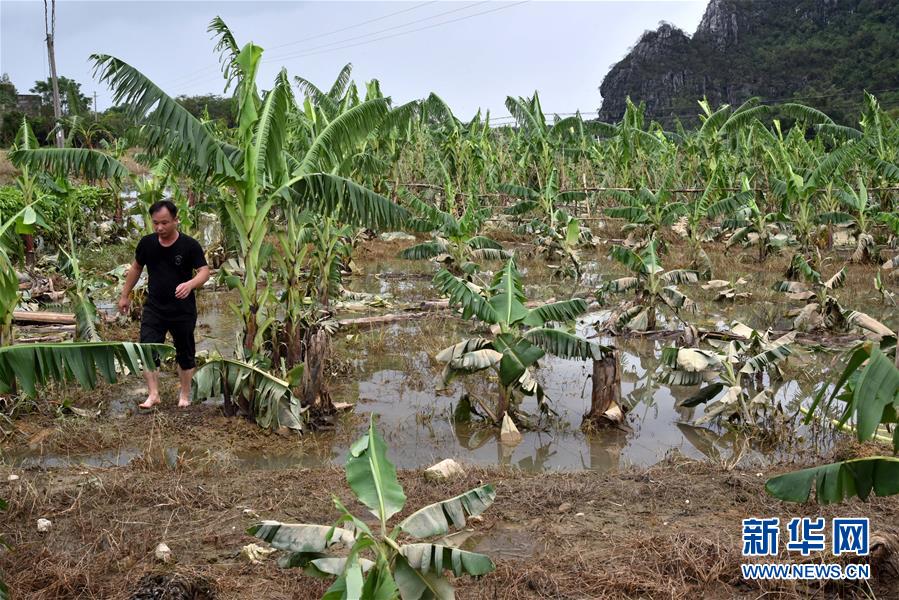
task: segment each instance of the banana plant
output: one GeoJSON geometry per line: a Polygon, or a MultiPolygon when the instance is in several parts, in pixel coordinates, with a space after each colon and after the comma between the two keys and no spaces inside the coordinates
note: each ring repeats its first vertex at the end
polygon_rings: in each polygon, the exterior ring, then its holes
{"type": "Polygon", "coordinates": [[[829,330],[844,331],[853,325],[881,337],[891,335],[891,330],[875,319],[864,313],[843,308],[832,292],[843,286],[846,279],[846,270],[842,268],[826,281],[809,263],[801,254],[795,254],[791,263],[791,271],[799,274],[805,282],[785,280],[775,283],[773,289],[787,294],[790,299],[805,302],[801,309],[789,312],[788,316],[793,317],[793,327],[797,329],[813,329],[823,326],[829,330]]]}
{"type": "MultiPolygon", "coordinates": [[[[757,249],[758,262],[764,262],[770,252],[776,252],[791,242],[790,238],[783,230],[782,224],[786,218],[779,212],[768,212],[759,205],[753,193],[749,192],[720,201],[709,207],[708,217],[726,216],[722,223],[722,229],[733,231],[726,243],[727,248],[739,243],[746,245],[754,245],[757,249]]],[[[748,180],[744,178],[743,188],[746,189],[748,180]]]]}
{"type": "Polygon", "coordinates": [[[658,232],[673,225],[681,216],[687,214],[687,205],[683,202],[675,200],[675,196],[670,190],[670,176],[664,185],[654,192],[649,188],[641,187],[633,193],[617,190],[608,192],[619,202],[619,206],[605,208],[605,213],[608,217],[625,219],[628,223],[621,232],[635,231],[639,233],[640,240],[644,243],[650,240],[657,240],[658,232]]]}
{"type": "Polygon", "coordinates": [[[559,184],[559,172],[554,167],[549,173],[543,186],[539,188],[534,188],[511,184],[503,184],[499,185],[499,191],[520,201],[506,209],[507,214],[520,216],[536,212],[537,218],[531,225],[534,229],[548,233],[554,233],[558,231],[557,222],[557,216],[559,205],[573,203],[584,199],[587,195],[582,191],[561,191],[559,184]]]}
{"type": "Polygon", "coordinates": [[[887,427],[892,426],[892,456],[870,456],[813,467],[780,475],[767,481],[765,488],[770,495],[791,502],[807,502],[815,488],[815,499],[820,504],[838,503],[854,496],[866,501],[870,495],[883,496],[899,494],[899,430],[896,423],[899,412],[899,360],[896,349],[896,336],[882,338],[879,343],[865,342],[846,352],[846,366],[833,386],[822,385],[807,413],[806,424],[815,418],[829,418],[834,400],[839,400],[844,405],[836,422],[838,428],[851,430],[860,442],[876,439],[889,442],[887,427]]]}
{"type": "Polygon", "coordinates": [[[426,227],[435,232],[433,240],[412,246],[402,251],[400,255],[402,259],[417,260],[432,258],[443,264],[456,275],[466,274],[471,275],[480,270],[479,260],[508,260],[509,256],[498,242],[480,234],[480,230],[491,211],[478,205],[472,196],[466,205],[465,211],[461,217],[457,218],[451,213],[425,203],[412,194],[404,194],[408,207],[423,220],[422,228],[426,227]]]}
{"type": "Polygon", "coordinates": [[[695,271],[681,269],[666,271],[661,266],[656,251],[656,240],[649,240],[644,249],[639,253],[622,246],[614,246],[611,250],[611,257],[623,265],[631,271],[631,275],[607,282],[599,290],[601,295],[610,292],[620,293],[633,290],[636,298],[625,307],[616,318],[616,326],[638,331],[655,330],[658,311],[663,308],[670,310],[680,319],[682,310],[696,312],[695,303],[677,289],[678,284],[696,283],[700,279],[695,271]]]}
{"type": "Polygon", "coordinates": [[[526,308],[522,280],[514,261],[510,259],[502,270],[496,273],[489,288],[483,289],[442,269],[434,278],[434,286],[442,293],[448,296],[450,307],[461,307],[463,319],[476,318],[496,332],[492,338],[475,337],[456,343],[437,354],[436,360],[444,364],[443,379],[445,386],[456,376],[490,370],[498,376],[498,400],[489,414],[498,425],[506,414],[517,419],[520,396],[536,396],[541,411],[549,410],[543,390],[533,374],[540,360],[546,353],[563,358],[587,360],[604,356],[608,349],[578,336],[565,327],[554,327],[549,324],[571,322],[587,310],[587,303],[581,299],[559,301],[530,309],[526,308]]]}
{"type": "Polygon", "coordinates": [[[7,232],[13,231],[20,232],[32,231],[38,218],[33,204],[29,204],[5,220],[0,222],[0,347],[11,345],[13,341],[13,314],[19,301],[19,283],[13,259],[11,255],[13,251],[4,240],[7,239],[7,232]]]}
{"type": "Polygon", "coordinates": [[[690,385],[708,383],[695,394],[680,404],[685,407],[693,407],[705,403],[709,404],[704,414],[695,424],[700,425],[722,418],[729,420],[736,419],[749,426],[770,413],[773,394],[770,385],[766,385],[763,376],[766,372],[770,378],[780,377],[779,363],[791,355],[796,333],[791,332],[775,339],[770,339],[770,332],[759,332],[737,322],[731,331],[738,337],[730,341],[708,340],[714,349],[666,347],[662,353],[662,363],[669,369],[665,377],[666,382],[673,385],[690,385]]]}
{"type": "Polygon", "coordinates": [[[222,396],[224,401],[224,411],[227,416],[238,414],[254,419],[259,426],[275,431],[283,427],[300,432],[304,430],[307,408],[301,406],[300,400],[290,390],[298,386],[302,380],[304,365],[300,363],[284,373],[272,374],[270,366],[257,359],[238,361],[215,356],[198,368],[192,380],[192,399],[196,401],[222,396]]]}
{"type": "Polygon", "coordinates": [[[465,527],[469,518],[479,516],[494,502],[496,492],[492,485],[483,485],[451,498],[423,507],[388,529],[388,521],[405,507],[406,496],[397,478],[395,466],[388,460],[386,443],[375,427],[373,415],[367,432],[351,446],[345,468],[347,482],[355,497],[377,519],[374,527],[353,515],[338,497],[332,499],[341,516],[332,526],[309,524],[289,524],[276,521],[264,521],[249,528],[247,532],[285,552],[280,562],[282,567],[302,567],[307,574],[322,578],[337,577],[324,595],[328,599],[357,598],[369,600],[401,597],[407,600],[454,597],[454,589],[445,574],[480,576],[496,569],[489,557],[450,546],[423,541],[465,527]],[[329,551],[346,549],[346,556],[335,555],[329,551]]]}
{"type": "Polygon", "coordinates": [[[874,240],[871,230],[873,224],[879,216],[879,205],[869,195],[863,180],[860,176],[857,181],[857,190],[850,187],[840,192],[838,197],[844,206],[851,211],[850,213],[839,211],[823,213],[818,217],[820,221],[830,224],[837,224],[851,227],[856,239],[856,247],[850,259],[853,263],[871,262],[877,258],[874,240]]]}

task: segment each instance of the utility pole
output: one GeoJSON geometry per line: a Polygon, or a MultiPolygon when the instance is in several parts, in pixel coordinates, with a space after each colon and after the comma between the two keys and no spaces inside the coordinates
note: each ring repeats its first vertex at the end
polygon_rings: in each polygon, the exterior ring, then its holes
{"type": "MultiPolygon", "coordinates": [[[[56,0],[50,0],[50,6],[48,11],[48,0],[44,0],[45,16],[45,28],[48,57],[51,79],[54,116],[58,126],[62,118],[58,81],[56,68],[54,44],[55,32],[55,8],[56,0]]],[[[56,133],[56,145],[60,148],[64,147],[65,140],[64,133],[61,127],[58,127],[56,133]]]]}

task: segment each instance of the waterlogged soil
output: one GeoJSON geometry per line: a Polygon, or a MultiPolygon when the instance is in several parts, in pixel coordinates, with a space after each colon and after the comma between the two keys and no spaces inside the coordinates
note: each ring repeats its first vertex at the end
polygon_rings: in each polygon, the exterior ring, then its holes
{"type": "MultiPolygon", "coordinates": [[[[336,518],[331,495],[352,502],[342,471],[348,447],[375,414],[409,499],[404,513],[483,483],[495,483],[498,501],[483,517],[446,542],[493,556],[498,570],[478,581],[456,580],[460,598],[618,598],[899,597],[899,500],[893,498],[829,508],[781,503],[764,494],[764,480],[781,471],[861,454],[888,453],[889,448],[843,448],[839,437],[817,424],[802,426],[794,415],[840,367],[840,356],[833,351],[797,352],[786,365],[782,383],[769,382],[785,417],[774,419],[763,433],[750,436],[720,425],[695,425],[703,409],[678,406],[698,388],[668,386],[661,381],[660,352],[666,341],[637,337],[613,339],[622,354],[622,401],[629,410],[623,427],[587,435],[579,427],[590,404],[590,364],[550,358],[542,360],[538,375],[557,415],[535,421],[517,445],[502,444],[494,430],[475,421],[460,424],[451,417],[461,395],[488,400],[494,396],[496,382],[484,377],[460,378],[442,390],[434,354],[479,330],[444,311],[368,331],[342,330],[336,335],[329,377],[333,400],[352,405],[325,428],[302,436],[271,434],[240,418],[223,418],[215,401],[177,410],[174,373],[162,376],[163,407],[145,414],[135,408],[147,392],[136,376],[88,393],[67,387],[48,388],[35,404],[20,404],[3,426],[7,434],[0,447],[0,496],[10,500],[0,533],[13,549],[0,555],[0,567],[16,598],[307,598],[319,597],[328,585],[297,572],[278,569],[273,556],[256,565],[240,557],[240,548],[253,541],[244,530],[258,518],[329,524],[336,518]],[[748,516],[870,516],[873,532],[886,542],[871,558],[876,574],[869,586],[748,582],[740,579],[740,520],[748,516]],[[425,483],[420,469],[449,456],[461,461],[468,472],[462,480],[441,484],[425,483]],[[186,588],[194,594],[152,596],[148,577],[161,586],[186,588]],[[163,565],[152,554],[160,541],[171,547],[175,561],[163,565]],[[50,532],[37,533],[37,518],[51,519],[50,532]]],[[[749,302],[721,305],[697,285],[683,290],[699,303],[697,324],[722,330],[737,319],[753,327],[783,329],[789,303],[770,289],[786,269],[786,258],[772,257],[763,265],[722,250],[709,252],[716,277],[744,276],[754,297],[749,302]]],[[[381,315],[436,298],[430,283],[434,265],[396,260],[402,245],[371,242],[359,249],[360,272],[347,282],[351,290],[380,295],[388,306],[343,309],[339,318],[381,315]]],[[[197,349],[231,356],[240,324],[227,306],[235,298],[217,291],[202,294],[197,349]]],[[[871,284],[875,269],[852,264],[839,299],[844,306],[862,310],[896,328],[899,315],[882,305],[871,284]]],[[[573,284],[554,281],[544,263],[522,255],[528,299],[567,298],[573,284]]],[[[606,259],[608,245],[585,257],[587,278],[593,284],[625,273],[606,259]]],[[[612,305],[595,306],[578,327],[580,334],[594,337],[612,305]]],[[[682,245],[672,244],[665,268],[686,267],[690,257],[682,245]]],[[[105,339],[136,339],[136,326],[104,330],[105,339]]],[[[852,343],[853,337],[823,337],[824,345],[852,343]]],[[[536,416],[537,404],[527,400],[522,408],[536,416]]],[[[831,562],[830,556],[812,556],[801,560],[831,562]]]]}

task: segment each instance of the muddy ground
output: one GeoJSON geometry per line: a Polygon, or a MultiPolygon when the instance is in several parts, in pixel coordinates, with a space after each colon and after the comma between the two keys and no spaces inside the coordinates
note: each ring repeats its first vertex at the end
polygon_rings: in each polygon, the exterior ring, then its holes
{"type": "MultiPolygon", "coordinates": [[[[488,553],[495,560],[498,570],[476,581],[461,577],[455,581],[459,598],[834,598],[839,597],[896,598],[899,581],[899,497],[827,507],[785,504],[764,494],[765,478],[798,465],[781,465],[761,473],[738,468],[731,470],[674,456],[651,468],[610,472],[529,473],[510,468],[467,466],[467,476],[449,483],[427,483],[419,470],[399,473],[409,501],[403,514],[487,482],[495,484],[498,499],[479,521],[470,523],[462,548],[488,553]],[[888,542],[875,548],[871,558],[875,574],[868,587],[746,582],[739,576],[741,519],[751,516],[818,516],[869,516],[874,538],[888,542]]],[[[0,495],[10,501],[1,532],[11,549],[0,556],[0,567],[16,598],[318,598],[328,585],[297,570],[280,570],[273,556],[253,565],[239,555],[242,547],[256,540],[244,531],[259,519],[330,524],[337,518],[331,495],[336,495],[359,516],[368,514],[353,499],[339,466],[308,469],[255,469],[229,461],[227,452],[167,457],[161,449],[206,441],[214,448],[273,448],[300,444],[314,454],[315,443],[265,434],[243,419],[225,419],[211,406],[194,406],[184,412],[169,406],[156,413],[123,418],[118,441],[142,449],[125,467],[0,468],[0,495]],[[154,558],[154,548],[162,541],[170,547],[175,561],[165,565],[154,558]],[[152,596],[150,582],[164,583],[183,592],[152,596]],[[53,522],[48,533],[36,531],[39,517],[53,522]]],[[[58,451],[103,447],[114,442],[108,425],[78,419],[31,440],[58,451]]],[[[842,449],[836,459],[871,452],[870,447],[842,449]]],[[[29,443],[20,427],[20,443],[29,443]]]]}

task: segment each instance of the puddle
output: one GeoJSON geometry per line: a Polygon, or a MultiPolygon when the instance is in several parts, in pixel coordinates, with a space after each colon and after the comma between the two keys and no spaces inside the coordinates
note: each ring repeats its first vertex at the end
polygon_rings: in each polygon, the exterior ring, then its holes
{"type": "MultiPolygon", "coordinates": [[[[369,412],[380,415],[380,429],[390,445],[392,460],[401,468],[418,468],[449,457],[468,463],[510,465],[530,471],[588,469],[601,471],[632,465],[649,467],[674,452],[690,457],[726,462],[739,459],[741,465],[761,464],[793,454],[821,451],[811,441],[813,437],[801,427],[794,437],[809,440],[775,451],[754,446],[728,429],[690,425],[704,413],[702,407],[684,408],[677,404],[695,393],[698,387],[667,386],[660,381],[661,343],[640,338],[619,342],[622,359],[622,401],[631,409],[625,422],[630,431],[611,430],[588,436],[579,431],[581,417],[589,410],[591,363],[547,357],[541,361],[537,375],[559,418],[539,431],[523,431],[523,441],[514,447],[500,443],[495,430],[472,423],[454,424],[451,413],[463,392],[473,397],[494,398],[496,388],[482,374],[456,380],[447,390],[438,391],[441,366],[431,359],[438,351],[472,334],[472,324],[449,318],[431,317],[349,335],[338,333],[334,340],[334,353],[350,366],[350,372],[332,382],[333,400],[356,404],[357,423],[366,423],[369,412]]],[[[210,450],[179,449],[182,456],[234,462],[251,469],[275,469],[344,464],[346,450],[332,433],[314,434],[315,443],[282,455],[210,450]]],[[[390,295],[395,300],[405,302],[435,299],[430,282],[432,266],[391,259],[364,264],[365,274],[349,279],[348,286],[351,290],[390,295]],[[396,271],[407,268],[409,276],[396,271]]],[[[241,322],[227,305],[235,298],[230,293],[203,293],[197,336],[199,351],[215,351],[231,356],[241,322]]],[[[832,356],[811,354],[794,379],[775,386],[775,397],[789,415],[812,397],[819,382],[826,377],[832,356]]],[[[761,303],[732,306],[703,302],[698,313],[706,327],[724,328],[737,318],[754,327],[772,321],[768,315],[780,312],[782,307],[761,303]]],[[[87,457],[9,455],[5,458],[23,466],[95,465],[126,464],[140,453],[126,449],[87,457]]],[[[606,313],[594,313],[577,326],[581,335],[593,335],[592,323],[605,318],[606,313]]],[[[535,400],[526,398],[522,407],[532,414],[538,413],[535,400]]],[[[126,410],[130,399],[115,406],[113,412],[126,410]]],[[[180,452],[170,448],[176,461],[180,452]]]]}

